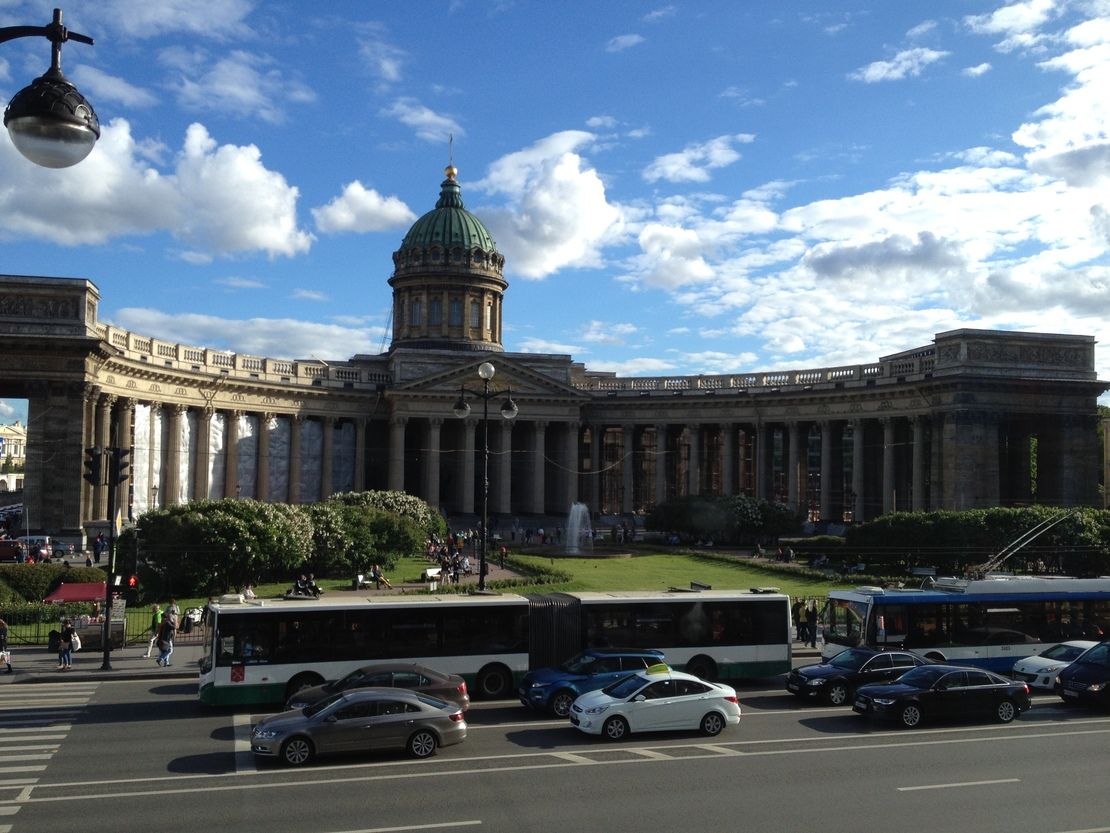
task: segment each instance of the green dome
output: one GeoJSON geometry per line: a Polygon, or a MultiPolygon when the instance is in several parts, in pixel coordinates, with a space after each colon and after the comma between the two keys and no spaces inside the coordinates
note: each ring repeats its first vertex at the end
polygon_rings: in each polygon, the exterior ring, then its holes
{"type": "Polygon", "coordinates": [[[401,250],[409,250],[414,248],[425,249],[438,245],[446,249],[457,246],[467,250],[480,249],[486,252],[496,251],[496,245],[489,232],[478,218],[465,209],[461,196],[461,189],[455,179],[456,168],[448,166],[447,177],[441,184],[441,192],[435,208],[418,219],[410,229],[402,241],[401,250]]]}

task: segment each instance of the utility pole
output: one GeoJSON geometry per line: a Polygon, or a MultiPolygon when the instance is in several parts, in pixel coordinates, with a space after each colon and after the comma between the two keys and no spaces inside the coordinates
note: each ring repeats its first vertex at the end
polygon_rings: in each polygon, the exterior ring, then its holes
{"type": "Polygon", "coordinates": [[[129,449],[92,447],[85,450],[84,477],[91,485],[108,485],[108,513],[109,526],[107,572],[103,611],[102,650],[103,654],[101,670],[112,670],[110,659],[111,643],[111,621],[113,589],[117,580],[115,559],[116,553],[116,529],[117,497],[120,485],[129,479],[129,449]]]}

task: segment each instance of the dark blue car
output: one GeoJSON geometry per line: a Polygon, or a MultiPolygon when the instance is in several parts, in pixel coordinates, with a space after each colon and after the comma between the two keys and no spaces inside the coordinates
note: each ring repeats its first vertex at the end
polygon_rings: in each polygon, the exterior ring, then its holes
{"type": "Polygon", "coordinates": [[[567,717],[574,701],[582,694],[603,688],[634,672],[643,670],[664,660],[663,651],[653,650],[587,649],[556,668],[543,668],[527,672],[518,691],[521,702],[530,708],[549,711],[559,717],[567,717]]]}

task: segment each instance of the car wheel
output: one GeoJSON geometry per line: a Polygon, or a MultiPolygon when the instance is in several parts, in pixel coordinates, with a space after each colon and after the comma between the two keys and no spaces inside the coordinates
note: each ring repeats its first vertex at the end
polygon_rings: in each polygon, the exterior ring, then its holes
{"type": "Polygon", "coordinates": [[[315,754],[314,746],[307,737],[297,736],[286,741],[281,747],[281,759],[290,766],[301,766],[310,762],[315,754]]]}
{"type": "Polygon", "coordinates": [[[506,697],[511,687],[511,676],[506,668],[494,665],[481,669],[477,679],[477,694],[485,699],[500,699],[506,697]]]}
{"type": "Polygon", "coordinates": [[[999,722],[1004,723],[1008,723],[1014,720],[1017,715],[1017,709],[1013,701],[1006,699],[1001,701],[997,704],[995,713],[999,722]]]}
{"type": "Polygon", "coordinates": [[[702,733],[708,736],[715,736],[721,733],[726,724],[724,718],[717,712],[709,712],[702,719],[700,727],[702,733]]]}
{"type": "Polygon", "coordinates": [[[571,706],[576,698],[575,693],[565,688],[555,693],[551,699],[549,705],[554,715],[560,718],[564,718],[568,716],[571,710],[571,706]]]}
{"type": "Polygon", "coordinates": [[[629,728],[625,719],[621,717],[611,717],[604,723],[602,735],[608,740],[615,741],[623,739],[629,732],[629,728]]]}
{"type": "Polygon", "coordinates": [[[409,753],[416,758],[426,758],[435,754],[438,743],[438,739],[434,732],[427,730],[420,730],[415,733],[409,738],[407,746],[409,753]]]}
{"type": "Polygon", "coordinates": [[[847,685],[841,682],[837,682],[830,685],[826,693],[826,698],[831,705],[838,706],[843,705],[848,699],[849,694],[847,685]]]}
{"type": "Polygon", "coordinates": [[[901,723],[908,728],[915,728],[920,724],[923,718],[923,714],[920,707],[916,704],[906,704],[903,708],[900,714],[901,723]]]}

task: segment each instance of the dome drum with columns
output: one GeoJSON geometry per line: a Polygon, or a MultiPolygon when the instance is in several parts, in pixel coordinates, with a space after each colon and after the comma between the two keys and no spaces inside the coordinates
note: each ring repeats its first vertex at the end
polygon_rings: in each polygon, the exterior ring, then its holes
{"type": "Polygon", "coordinates": [[[937,334],[931,343],[855,365],[719,375],[630,377],[590,370],[566,354],[505,353],[502,340],[503,259],[484,225],[463,207],[455,169],[449,167],[436,208],[415,222],[393,258],[394,340],[386,353],[329,361],[268,358],[179,344],[98,322],[99,289],[84,279],[0,276],[0,397],[28,399],[27,451],[23,501],[35,532],[83,545],[107,526],[108,488],[82,480],[83,449],[92,446],[130,448],[133,474],[114,501],[130,519],[150,508],[201,499],[240,498],[293,503],[320,501],[337,492],[368,489],[405,490],[467,525],[474,523],[483,490],[483,437],[488,435],[491,529],[563,520],[572,502],[585,502],[593,512],[630,516],[676,496],[740,494],[782,502],[810,519],[831,525],[871,519],[887,512],[1028,505],[1078,506],[1099,504],[1098,397],[1110,386],[1095,375],[1092,336],[962,329],[937,334]],[[495,365],[494,389],[510,389],[520,413],[503,420],[494,401],[486,426],[479,407],[462,419],[452,416],[461,389],[480,390],[479,366],[495,365]]]}

